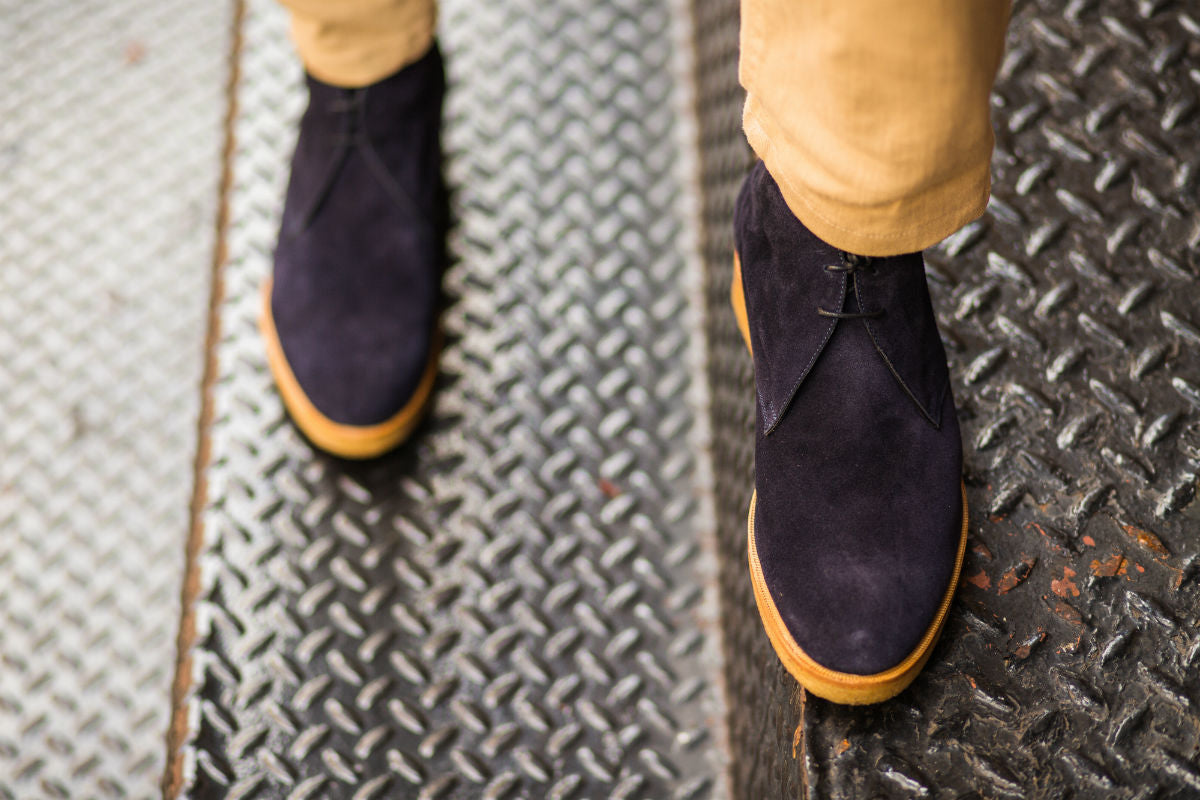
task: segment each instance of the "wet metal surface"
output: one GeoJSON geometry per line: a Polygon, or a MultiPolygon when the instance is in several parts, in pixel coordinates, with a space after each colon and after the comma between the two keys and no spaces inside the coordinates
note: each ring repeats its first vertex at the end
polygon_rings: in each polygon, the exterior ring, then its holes
{"type": "Polygon", "coordinates": [[[164,766],[189,501],[192,491],[205,321],[215,239],[215,213],[231,11],[228,3],[48,2],[0,2],[0,403],[0,798],[154,798],[164,766]]]}
{"type": "Polygon", "coordinates": [[[737,128],[735,3],[697,3],[713,407],[725,627],[728,644],[734,783],[743,797],[1200,797],[1200,634],[1200,507],[1193,502],[1200,461],[1200,191],[1199,82],[1200,12],[1191,2],[1018,3],[994,103],[997,138],[994,197],[988,214],[929,254],[929,276],[953,367],[954,387],[964,428],[972,532],[964,582],[944,636],[922,678],[894,701],[864,711],[802,697],[768,651],[744,573],[745,511],[752,479],[752,372],[728,308],[729,213],[748,156],[737,128]]]}
{"type": "Polygon", "coordinates": [[[709,550],[700,362],[698,268],[681,151],[677,9],[625,0],[600,4],[443,4],[442,41],[451,81],[446,140],[456,216],[445,328],[448,335],[433,417],[410,445],[377,463],[352,465],[315,454],[287,421],[271,384],[255,325],[260,282],[267,273],[296,119],[304,100],[282,13],[271,1],[249,2],[245,22],[213,428],[208,501],[199,567],[202,586],[184,768],[187,797],[726,797],[713,554],[709,550]]]}

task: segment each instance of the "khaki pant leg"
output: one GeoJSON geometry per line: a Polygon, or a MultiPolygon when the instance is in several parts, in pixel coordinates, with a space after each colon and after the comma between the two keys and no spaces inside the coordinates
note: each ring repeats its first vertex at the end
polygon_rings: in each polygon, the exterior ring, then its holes
{"type": "Polygon", "coordinates": [[[840,249],[864,255],[884,256],[925,249],[983,213],[990,193],[990,159],[994,142],[989,113],[989,94],[1002,54],[1010,7],[1006,0],[742,0],[740,81],[748,93],[743,120],[747,139],[779,185],[790,208],[813,233],[840,249]]]}
{"type": "Polygon", "coordinates": [[[434,0],[280,0],[292,13],[292,35],[305,68],[318,80],[342,87],[357,88],[379,81],[418,59],[428,51],[433,41],[436,25],[436,4],[434,0]]]}

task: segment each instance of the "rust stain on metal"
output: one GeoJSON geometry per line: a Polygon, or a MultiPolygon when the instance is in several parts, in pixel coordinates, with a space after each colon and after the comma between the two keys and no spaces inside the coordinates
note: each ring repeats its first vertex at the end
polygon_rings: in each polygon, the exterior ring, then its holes
{"type": "MultiPolygon", "coordinates": [[[[1171,572],[1173,576],[1171,583],[1171,588],[1177,590],[1181,587],[1184,577],[1184,573],[1183,569],[1173,566],[1165,559],[1159,558],[1159,562],[1171,572]]],[[[1135,567],[1139,573],[1145,573],[1145,567],[1139,564],[1135,564],[1135,567]]],[[[1134,576],[1130,576],[1131,581],[1134,576]]]]}
{"type": "Polygon", "coordinates": [[[1061,654],[1071,655],[1078,652],[1082,643],[1082,634],[1079,634],[1075,639],[1065,643],[1056,650],[1061,654]]]}
{"type": "Polygon", "coordinates": [[[1166,557],[1170,555],[1169,551],[1163,543],[1155,534],[1130,524],[1121,525],[1123,530],[1140,544],[1145,547],[1159,557],[1166,557]]]}
{"type": "Polygon", "coordinates": [[[1047,635],[1046,630],[1038,628],[1038,631],[1025,638],[1020,645],[1014,649],[1013,654],[1017,660],[1024,660],[1029,657],[1034,647],[1042,642],[1046,639],[1047,635]]]}
{"type": "Polygon", "coordinates": [[[129,42],[126,46],[124,56],[124,63],[127,65],[134,65],[139,63],[145,58],[146,52],[146,46],[140,41],[135,40],[129,42]]]}
{"type": "Polygon", "coordinates": [[[985,571],[981,570],[977,575],[969,576],[964,577],[964,580],[982,590],[986,590],[990,588],[991,583],[989,578],[985,571]]]}
{"type": "Polygon", "coordinates": [[[606,479],[600,478],[598,481],[598,487],[602,493],[606,495],[609,499],[615,498],[621,494],[621,490],[617,485],[606,479]]]}
{"type": "Polygon", "coordinates": [[[977,555],[987,560],[992,560],[993,554],[984,542],[975,542],[972,547],[972,552],[977,555]]]}
{"type": "Polygon", "coordinates": [[[848,739],[844,739],[835,747],[835,755],[841,755],[849,749],[850,745],[850,741],[848,739]]]}
{"type": "Polygon", "coordinates": [[[1089,535],[1085,535],[1080,538],[1084,544],[1090,547],[1094,547],[1096,544],[1094,539],[1089,535]]]}
{"type": "Polygon", "coordinates": [[[1026,529],[1035,531],[1046,540],[1046,545],[1056,552],[1064,554],[1067,554],[1067,550],[1063,547],[1061,534],[1056,536],[1053,527],[1049,530],[1040,523],[1031,521],[1025,524],[1026,529]]]}
{"type": "Polygon", "coordinates": [[[799,758],[802,762],[799,771],[801,792],[799,800],[809,800],[810,794],[810,789],[808,781],[807,759],[807,739],[804,734],[807,702],[807,691],[801,686],[797,686],[798,691],[793,693],[793,702],[798,701],[799,720],[793,735],[792,751],[793,759],[799,758]],[[797,745],[800,749],[797,755],[797,745]]]}
{"type": "MultiPolygon", "coordinates": [[[[1128,559],[1121,553],[1115,553],[1110,557],[1103,560],[1093,560],[1090,565],[1090,571],[1093,576],[1100,577],[1111,577],[1125,575],[1127,571],[1128,559]]],[[[1139,565],[1135,565],[1140,572],[1145,570],[1139,565]]]]}
{"type": "Polygon", "coordinates": [[[1036,557],[1023,556],[1019,562],[1007,571],[1000,579],[998,585],[998,593],[1006,594],[1027,579],[1037,561],[1036,557]]]}
{"type": "MultiPolygon", "coordinates": [[[[183,792],[186,776],[184,749],[189,733],[189,695],[193,688],[193,654],[197,633],[196,608],[201,589],[199,564],[204,533],[203,510],[208,494],[207,473],[211,452],[211,430],[214,417],[214,388],[218,374],[216,349],[221,336],[220,307],[225,295],[224,270],[227,258],[227,234],[231,224],[229,200],[233,183],[233,159],[236,145],[234,129],[238,111],[237,90],[241,74],[242,26],[245,15],[245,0],[234,0],[232,12],[228,78],[225,88],[227,103],[224,119],[217,215],[213,223],[217,232],[211,267],[212,277],[204,352],[204,363],[200,394],[200,412],[197,421],[197,448],[193,466],[193,489],[189,510],[189,526],[184,551],[184,573],[181,591],[181,614],[176,640],[176,660],[171,691],[171,721],[165,737],[166,765],[160,784],[163,798],[175,798],[183,792]]],[[[141,61],[144,49],[126,53],[130,63],[141,61]]]]}
{"type": "Polygon", "coordinates": [[[1051,597],[1047,595],[1042,597],[1050,611],[1072,625],[1082,625],[1082,615],[1078,610],[1068,603],[1061,599],[1056,599],[1051,602],[1051,597]]]}
{"type": "Polygon", "coordinates": [[[1076,571],[1068,567],[1063,567],[1063,573],[1062,578],[1051,580],[1051,590],[1057,595],[1064,598],[1068,596],[1078,597],[1080,594],[1078,587],[1071,579],[1076,575],[1076,571]]]}

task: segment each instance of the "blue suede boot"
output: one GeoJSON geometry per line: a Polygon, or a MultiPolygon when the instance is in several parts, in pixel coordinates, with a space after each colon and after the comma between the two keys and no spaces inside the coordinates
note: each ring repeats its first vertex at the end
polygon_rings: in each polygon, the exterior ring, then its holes
{"type": "Polygon", "coordinates": [[[745,181],[735,209],[734,309],[754,360],[757,399],[756,474],[748,526],[749,563],[757,604],[772,645],[788,670],[812,693],[841,704],[878,703],[904,690],[923,667],[944,624],[962,564],[968,528],[961,441],[944,351],[928,292],[921,253],[869,259],[841,252],[812,235],[788,208],[775,182],[760,161],[745,181]]]}
{"type": "Polygon", "coordinates": [[[261,326],[273,375],[291,419],[315,446],[344,458],[371,458],[396,447],[413,432],[430,399],[437,370],[438,335],[437,324],[446,222],[439,136],[444,79],[441,57],[436,44],[426,56],[379,82],[356,90],[334,87],[307,76],[310,103],[301,121],[271,280],[265,287],[261,326]]]}

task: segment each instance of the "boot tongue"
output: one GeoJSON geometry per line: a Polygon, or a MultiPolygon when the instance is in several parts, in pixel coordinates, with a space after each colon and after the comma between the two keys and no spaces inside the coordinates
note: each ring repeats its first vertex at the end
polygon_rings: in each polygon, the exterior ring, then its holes
{"type": "Polygon", "coordinates": [[[741,264],[755,370],[760,430],[767,434],[777,425],[839,326],[865,325],[876,352],[861,355],[882,359],[919,414],[937,428],[941,423],[941,410],[949,385],[946,359],[929,298],[921,253],[861,260],[851,274],[835,268],[845,265],[842,253],[813,234],[790,212],[776,184],[760,160],[743,186],[735,208],[735,232],[741,264]],[[883,311],[881,316],[863,319],[839,319],[818,314],[819,307],[831,312],[883,311]]]}
{"type": "Polygon", "coordinates": [[[884,309],[882,315],[857,321],[843,321],[865,325],[879,354],[901,387],[911,398],[922,415],[935,427],[940,427],[943,401],[949,388],[949,377],[945,353],[930,300],[921,252],[876,259],[868,265],[855,271],[854,284],[856,304],[865,309],[884,309]]]}
{"type": "MultiPolygon", "coordinates": [[[[874,259],[853,271],[853,275],[811,266],[798,271],[794,265],[772,263],[773,280],[760,283],[751,332],[755,364],[760,420],[764,433],[768,435],[781,420],[811,370],[840,326],[865,325],[878,357],[895,377],[898,388],[911,399],[915,410],[936,428],[940,427],[943,401],[950,384],[945,356],[929,297],[921,253],[874,259]],[[857,319],[840,319],[818,316],[817,308],[850,313],[883,309],[880,316],[857,319]]],[[[831,265],[839,264],[840,254],[831,248],[827,259],[831,265]]]]}

